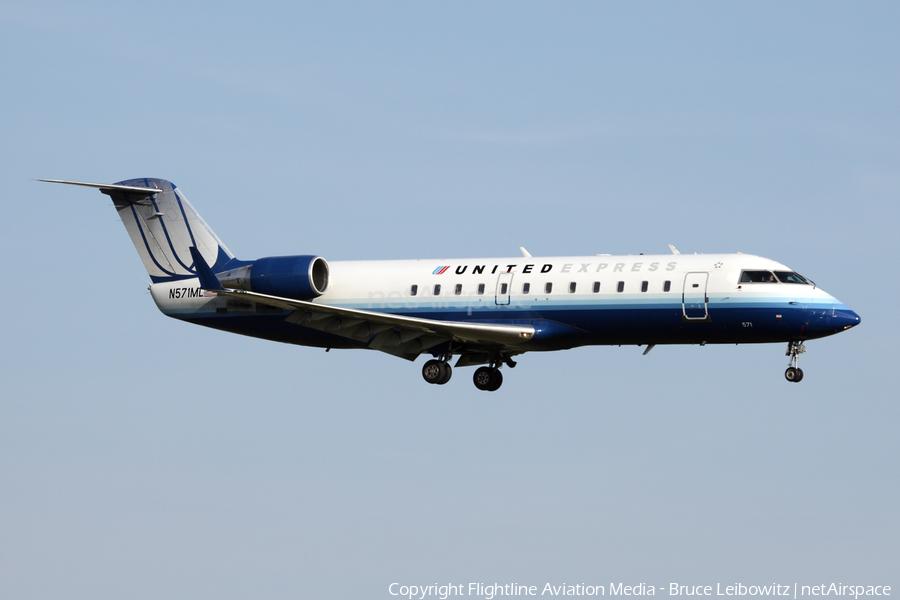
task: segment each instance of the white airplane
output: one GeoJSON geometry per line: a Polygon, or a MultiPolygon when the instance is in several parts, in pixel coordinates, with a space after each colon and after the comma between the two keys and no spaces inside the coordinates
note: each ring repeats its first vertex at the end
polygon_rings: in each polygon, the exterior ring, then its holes
{"type": "Polygon", "coordinates": [[[432,384],[447,384],[452,374],[450,359],[457,357],[455,367],[481,365],[474,373],[475,387],[495,392],[502,384],[501,366],[515,367],[513,357],[530,351],[551,351],[590,345],[646,345],[645,354],[658,344],[787,343],[787,381],[800,382],[804,373],[796,364],[807,340],[829,336],[860,324],[860,316],[812,282],[778,262],[747,254],[680,255],[672,246],[670,255],[533,257],[522,248],[522,257],[506,258],[328,262],[314,255],[268,257],[249,261],[236,259],[171,182],[144,178],[106,184],[53,180],[39,180],[95,188],[110,196],[151,278],[150,292],[160,311],[170,317],[234,333],[305,346],[376,349],[412,361],[422,354],[432,355],[422,368],[423,379],[432,384]]]}

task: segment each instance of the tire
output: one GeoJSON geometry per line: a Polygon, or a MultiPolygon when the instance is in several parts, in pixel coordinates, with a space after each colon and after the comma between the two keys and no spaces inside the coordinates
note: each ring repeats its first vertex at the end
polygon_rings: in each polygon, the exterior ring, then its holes
{"type": "Polygon", "coordinates": [[[494,370],[487,367],[479,367],[475,372],[473,378],[474,383],[477,389],[484,391],[490,391],[490,386],[493,380],[492,371],[494,370]]]}
{"type": "Polygon", "coordinates": [[[798,382],[802,377],[802,371],[793,367],[789,367],[785,372],[785,377],[787,381],[792,382],[798,382]]]}
{"type": "Polygon", "coordinates": [[[440,363],[442,370],[442,375],[440,379],[436,383],[440,385],[446,384],[452,376],[452,368],[450,364],[446,362],[442,362],[440,363]]]}
{"type": "Polygon", "coordinates": [[[795,383],[799,383],[803,378],[803,373],[802,369],[798,368],[796,368],[796,377],[794,380],[795,383]]]}
{"type": "Polygon", "coordinates": [[[441,379],[445,376],[445,372],[440,361],[432,359],[426,362],[423,366],[422,371],[422,375],[426,382],[433,384],[442,383],[441,379]]]}
{"type": "Polygon", "coordinates": [[[502,384],[503,380],[502,373],[497,369],[492,369],[492,376],[490,385],[486,390],[492,392],[498,390],[502,384]]]}

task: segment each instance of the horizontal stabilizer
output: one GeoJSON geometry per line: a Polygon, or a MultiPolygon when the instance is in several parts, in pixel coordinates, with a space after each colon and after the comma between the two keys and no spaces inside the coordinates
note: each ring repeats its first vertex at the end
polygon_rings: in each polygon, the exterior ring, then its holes
{"type": "Polygon", "coordinates": [[[161,193],[163,190],[155,188],[123,185],[111,184],[105,184],[49,179],[37,179],[37,181],[45,182],[58,183],[72,185],[95,188],[103,191],[107,190],[112,191],[117,191],[133,193],[141,193],[153,195],[161,193]]]}

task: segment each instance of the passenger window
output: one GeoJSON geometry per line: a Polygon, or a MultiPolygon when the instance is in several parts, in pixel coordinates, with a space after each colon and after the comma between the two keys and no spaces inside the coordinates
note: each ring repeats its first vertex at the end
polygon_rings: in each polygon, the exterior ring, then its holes
{"type": "Polygon", "coordinates": [[[415,296],[417,295],[418,287],[417,285],[412,285],[410,289],[410,294],[411,296],[415,296]]]}
{"type": "Polygon", "coordinates": [[[455,295],[461,295],[462,291],[462,284],[456,284],[455,289],[455,295]]]}
{"type": "Polygon", "coordinates": [[[479,283],[478,286],[477,291],[478,295],[483,295],[485,291],[485,284],[483,283],[479,283]]]}
{"type": "Polygon", "coordinates": [[[500,295],[506,295],[508,290],[508,284],[506,283],[502,283],[500,287],[500,295]]]}
{"type": "Polygon", "coordinates": [[[545,285],[545,292],[546,294],[550,294],[552,291],[552,284],[551,282],[547,282],[545,285]]]}
{"type": "Polygon", "coordinates": [[[649,284],[648,281],[643,281],[641,287],[641,292],[647,292],[649,284]]]}
{"type": "Polygon", "coordinates": [[[624,288],[625,284],[624,281],[619,281],[617,286],[617,290],[619,293],[624,292],[624,288]]]}
{"type": "Polygon", "coordinates": [[[439,284],[435,284],[434,287],[433,292],[434,290],[434,296],[439,296],[441,291],[441,285],[439,284]]]}
{"type": "Polygon", "coordinates": [[[530,283],[524,283],[522,289],[522,293],[524,294],[528,294],[530,291],[530,283]]]}
{"type": "Polygon", "coordinates": [[[593,285],[593,293],[599,293],[600,289],[600,282],[594,282],[593,285]]]}
{"type": "Polygon", "coordinates": [[[663,291],[665,292],[669,292],[671,288],[671,281],[667,280],[664,282],[663,291]]]}
{"type": "Polygon", "coordinates": [[[570,282],[568,290],[569,293],[575,293],[576,289],[576,282],[570,282]]]}

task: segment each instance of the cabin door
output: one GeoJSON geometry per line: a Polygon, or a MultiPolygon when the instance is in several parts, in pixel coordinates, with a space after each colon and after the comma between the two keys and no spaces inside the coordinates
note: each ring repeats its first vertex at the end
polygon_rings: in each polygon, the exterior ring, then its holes
{"type": "Polygon", "coordinates": [[[501,273],[498,277],[495,298],[496,305],[510,305],[510,298],[513,275],[513,273],[501,273]]]}
{"type": "Polygon", "coordinates": [[[685,320],[694,321],[709,321],[707,291],[708,273],[704,272],[694,272],[685,274],[683,293],[683,314],[685,320]]]}

